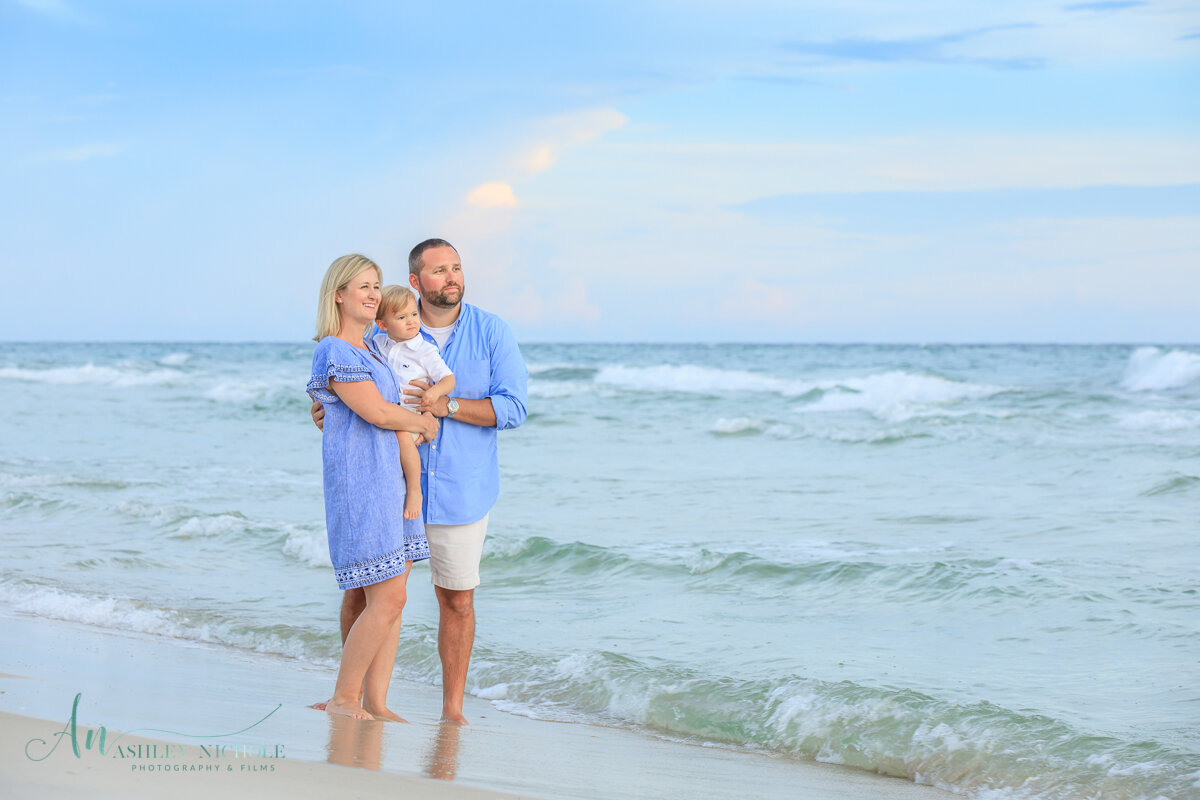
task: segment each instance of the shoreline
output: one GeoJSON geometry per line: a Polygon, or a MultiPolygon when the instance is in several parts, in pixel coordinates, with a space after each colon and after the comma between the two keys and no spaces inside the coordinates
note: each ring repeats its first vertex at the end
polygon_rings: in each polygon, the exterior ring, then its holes
{"type": "Polygon", "coordinates": [[[171,796],[189,797],[212,793],[214,780],[231,798],[317,796],[348,790],[358,797],[394,796],[396,792],[454,800],[485,798],[701,798],[810,796],[831,799],[934,800],[950,795],[939,789],[847,767],[668,740],[621,728],[538,720],[499,711],[486,702],[468,695],[465,709],[473,724],[466,728],[438,723],[439,687],[394,679],[392,707],[411,721],[409,725],[334,718],[306,707],[333,684],[333,671],[289,659],[27,615],[7,609],[0,613],[0,641],[6,654],[0,666],[0,742],[5,767],[0,789],[5,796],[96,797],[158,796],[169,780],[171,796]],[[73,718],[80,755],[73,754],[69,732],[73,718]],[[60,746],[41,761],[31,760],[55,743],[60,746]],[[100,728],[105,728],[106,750],[99,756],[100,728]],[[27,754],[24,749],[31,739],[45,739],[27,754]],[[212,766],[234,767],[218,775],[212,766]],[[178,794],[185,785],[198,793],[178,794]]]}

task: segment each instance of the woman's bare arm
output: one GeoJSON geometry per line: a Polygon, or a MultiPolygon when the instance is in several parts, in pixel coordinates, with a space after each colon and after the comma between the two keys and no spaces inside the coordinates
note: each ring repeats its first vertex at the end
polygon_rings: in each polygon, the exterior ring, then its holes
{"type": "Polygon", "coordinates": [[[438,422],[431,414],[415,414],[383,399],[373,381],[338,382],[331,378],[328,384],[329,390],[336,394],[350,409],[367,422],[383,429],[420,434],[428,442],[437,436],[438,422]]]}

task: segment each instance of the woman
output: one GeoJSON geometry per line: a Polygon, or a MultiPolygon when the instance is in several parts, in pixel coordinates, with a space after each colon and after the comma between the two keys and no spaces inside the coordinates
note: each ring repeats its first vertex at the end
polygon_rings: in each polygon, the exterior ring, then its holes
{"type": "Polygon", "coordinates": [[[333,696],[324,706],[330,713],[365,719],[403,720],[385,706],[397,648],[409,568],[414,561],[430,557],[421,519],[404,519],[405,486],[399,460],[398,431],[419,434],[429,441],[437,435],[438,423],[430,414],[418,415],[399,407],[400,391],[390,367],[364,335],[373,323],[381,296],[382,272],[375,263],[359,254],[335,259],[324,276],[318,305],[316,347],[307,394],[324,404],[323,465],[326,520],[330,554],[340,589],[364,588],[367,606],[347,634],[333,696]]]}

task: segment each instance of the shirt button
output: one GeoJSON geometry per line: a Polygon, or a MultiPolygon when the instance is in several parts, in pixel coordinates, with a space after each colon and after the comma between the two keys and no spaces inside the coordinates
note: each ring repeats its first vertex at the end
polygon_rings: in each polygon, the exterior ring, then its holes
{"type": "Polygon", "coordinates": [[[430,477],[436,476],[434,475],[436,474],[434,471],[430,471],[429,473],[430,477]]]}
{"type": "Polygon", "coordinates": [[[437,445],[432,443],[431,448],[435,450],[437,449],[437,445]]]}

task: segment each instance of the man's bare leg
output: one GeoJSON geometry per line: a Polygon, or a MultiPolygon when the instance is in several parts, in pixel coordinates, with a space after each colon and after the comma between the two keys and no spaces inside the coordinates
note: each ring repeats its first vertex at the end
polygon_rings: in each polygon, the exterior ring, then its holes
{"type": "Polygon", "coordinates": [[[344,645],[350,630],[357,619],[366,608],[366,594],[362,588],[355,588],[344,591],[340,615],[341,640],[344,645]]]}
{"type": "Polygon", "coordinates": [[[475,625],[473,602],[474,590],[451,590],[435,585],[440,612],[438,639],[438,649],[442,665],[443,703],[442,720],[467,725],[462,709],[467,675],[473,644],[475,625]]]}

